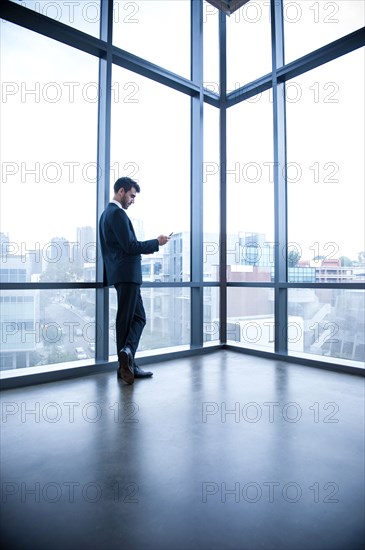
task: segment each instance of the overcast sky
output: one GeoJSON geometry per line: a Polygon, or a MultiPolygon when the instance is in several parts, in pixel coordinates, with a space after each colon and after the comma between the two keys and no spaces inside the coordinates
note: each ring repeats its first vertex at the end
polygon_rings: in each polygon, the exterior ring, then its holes
{"type": "MultiPolygon", "coordinates": [[[[57,236],[75,241],[77,226],[95,225],[95,184],[98,59],[6,22],[1,22],[1,75],[2,79],[1,134],[2,183],[1,190],[1,230],[17,243],[26,242],[28,248],[57,236]]],[[[364,164],[363,160],[364,140],[364,52],[359,50],[295,79],[288,87],[288,160],[291,164],[289,188],[289,240],[300,243],[304,257],[313,257],[312,248],[317,242],[320,254],[329,242],[337,245],[336,257],[344,255],[354,258],[364,247],[364,164]]],[[[113,73],[111,164],[113,180],[122,175],[130,175],[140,181],[142,192],[128,212],[131,217],[143,219],[146,239],[159,234],[189,230],[190,130],[190,98],[115,66],[113,73]]],[[[259,231],[273,241],[272,124],[272,92],[267,92],[228,111],[228,233],[259,231]]],[[[189,2],[182,0],[173,2],[147,0],[117,4],[115,15],[115,44],[189,78],[189,2]]],[[[362,26],[364,22],[364,3],[360,0],[338,2],[285,2],[286,58],[287,62],[362,26]]],[[[267,2],[251,2],[227,21],[228,87],[232,89],[270,71],[270,22],[267,2]]],[[[205,231],[216,232],[218,225],[218,119],[209,105],[206,109],[204,166],[205,192],[205,231]]],[[[208,4],[204,10],[205,54],[204,80],[213,88],[218,85],[217,12],[208,4]]],[[[69,3],[58,2],[60,11],[48,7],[48,14],[85,31],[97,35],[98,4],[84,0],[71,13],[69,3]]]]}

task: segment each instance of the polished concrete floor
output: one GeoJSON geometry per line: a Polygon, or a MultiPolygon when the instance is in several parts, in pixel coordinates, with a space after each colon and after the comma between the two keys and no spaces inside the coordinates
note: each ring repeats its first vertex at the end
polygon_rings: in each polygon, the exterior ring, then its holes
{"type": "Polygon", "coordinates": [[[359,377],[243,355],[232,351],[221,351],[201,356],[170,361],[153,366],[154,378],[147,380],[137,380],[133,387],[118,383],[114,372],[2,392],[1,539],[3,549],[107,549],[170,550],[207,549],[354,550],[364,546],[364,380],[359,377]]]}

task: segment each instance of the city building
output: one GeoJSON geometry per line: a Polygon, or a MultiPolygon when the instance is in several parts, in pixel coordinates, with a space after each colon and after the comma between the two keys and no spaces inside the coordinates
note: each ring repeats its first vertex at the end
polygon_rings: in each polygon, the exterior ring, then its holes
{"type": "MultiPolygon", "coordinates": [[[[40,310],[40,295],[39,290],[29,288],[24,290],[15,289],[10,292],[0,294],[0,309],[1,313],[0,334],[1,347],[0,360],[0,370],[5,371],[11,369],[27,368],[37,363],[37,351],[41,345],[42,333],[40,310]]],[[[0,255],[0,283],[23,283],[30,280],[32,266],[27,257],[8,253],[0,255]]]]}
{"type": "Polygon", "coordinates": [[[95,263],[96,259],[96,240],[95,229],[89,226],[87,227],[77,227],[77,239],[76,237],[77,246],[76,253],[74,258],[77,262],[81,266],[86,263],[95,263]]]}

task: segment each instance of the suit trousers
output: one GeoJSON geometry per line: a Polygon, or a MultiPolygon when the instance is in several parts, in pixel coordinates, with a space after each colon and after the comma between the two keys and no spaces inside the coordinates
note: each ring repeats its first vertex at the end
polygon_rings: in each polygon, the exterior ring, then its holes
{"type": "Polygon", "coordinates": [[[125,346],[128,346],[134,356],[138,347],[141,335],[146,323],[146,317],[139,284],[131,283],[118,283],[114,285],[117,292],[117,300],[116,331],[117,353],[125,346]]]}

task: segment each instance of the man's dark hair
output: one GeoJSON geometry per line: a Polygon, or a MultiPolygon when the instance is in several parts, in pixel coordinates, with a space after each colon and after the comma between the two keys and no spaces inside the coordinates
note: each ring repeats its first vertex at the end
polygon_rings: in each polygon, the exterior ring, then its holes
{"type": "Polygon", "coordinates": [[[130,178],[128,177],[121,177],[115,182],[114,187],[114,193],[117,193],[122,187],[126,192],[129,191],[133,186],[138,194],[140,192],[140,188],[139,184],[130,178]]]}

